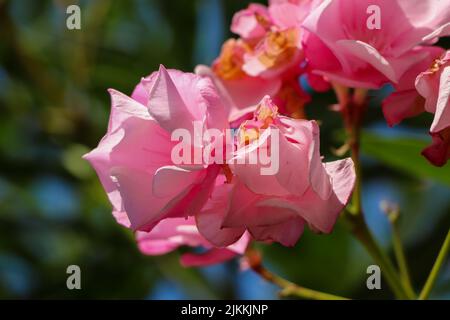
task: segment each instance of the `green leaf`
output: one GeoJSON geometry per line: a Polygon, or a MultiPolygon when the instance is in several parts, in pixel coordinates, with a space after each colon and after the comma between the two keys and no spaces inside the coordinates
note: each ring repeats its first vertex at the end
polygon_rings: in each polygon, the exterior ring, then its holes
{"type": "Polygon", "coordinates": [[[388,166],[419,178],[431,179],[450,186],[450,165],[442,167],[436,167],[429,163],[421,154],[422,150],[432,142],[427,140],[410,137],[385,137],[372,133],[367,132],[362,134],[361,145],[362,152],[366,155],[374,158],[388,166]]]}

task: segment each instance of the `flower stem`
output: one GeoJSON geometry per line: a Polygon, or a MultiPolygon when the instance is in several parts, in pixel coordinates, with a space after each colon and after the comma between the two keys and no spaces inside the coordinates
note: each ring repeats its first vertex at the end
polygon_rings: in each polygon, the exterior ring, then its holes
{"type": "Polygon", "coordinates": [[[345,211],[344,220],[350,228],[355,237],[361,242],[372,257],[382,270],[382,272],[395,295],[401,299],[409,298],[399,279],[397,272],[389,258],[379,246],[375,239],[368,228],[363,214],[362,201],[362,173],[360,159],[360,135],[363,116],[367,105],[366,100],[367,90],[359,89],[355,89],[353,96],[343,98],[345,91],[338,86],[334,86],[341,108],[348,137],[348,144],[350,145],[351,157],[354,163],[356,175],[355,187],[352,198],[352,206],[345,211]]]}
{"type": "Polygon", "coordinates": [[[439,253],[434,265],[424,286],[419,296],[419,300],[423,300],[428,299],[429,296],[437,278],[437,276],[446,258],[446,257],[450,250],[450,228],[442,246],[439,253]]]}
{"type": "Polygon", "coordinates": [[[262,261],[260,253],[254,249],[248,249],[246,252],[246,257],[248,262],[251,269],[258,274],[267,281],[279,286],[282,290],[280,293],[281,296],[286,297],[296,297],[308,299],[319,300],[349,300],[347,298],[318,291],[302,287],[283,278],[273,273],[268,270],[262,265],[262,261]]]}
{"type": "Polygon", "coordinates": [[[353,214],[346,211],[344,215],[344,221],[346,222],[354,236],[362,243],[368,252],[381,269],[382,273],[396,297],[402,299],[407,299],[408,297],[400,281],[395,268],[389,258],[379,246],[369,229],[364,219],[362,214],[353,214]]]}
{"type": "Polygon", "coordinates": [[[399,230],[398,228],[397,219],[393,220],[395,221],[391,221],[393,246],[396,259],[399,269],[401,280],[406,293],[410,299],[415,299],[416,295],[412,285],[406,258],[405,253],[401,239],[399,230]]]}

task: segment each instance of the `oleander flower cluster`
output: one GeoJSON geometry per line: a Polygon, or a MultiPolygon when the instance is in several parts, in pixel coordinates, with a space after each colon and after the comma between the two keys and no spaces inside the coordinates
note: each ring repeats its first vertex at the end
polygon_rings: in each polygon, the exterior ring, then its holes
{"type": "Polygon", "coordinates": [[[135,231],[138,245],[143,254],[156,255],[168,253],[182,246],[201,248],[182,255],[181,263],[186,266],[196,266],[222,262],[243,254],[252,240],[267,243],[277,242],[285,246],[295,246],[306,226],[318,233],[331,233],[340,214],[349,202],[356,180],[353,162],[349,157],[326,163],[320,153],[320,127],[315,120],[306,119],[304,109],[307,104],[314,108],[314,100],[304,83],[318,93],[337,87],[367,90],[390,85],[396,90],[383,101],[383,112],[388,124],[393,125],[426,111],[435,114],[430,129],[432,143],[422,154],[433,164],[442,167],[450,156],[450,52],[435,45],[439,38],[450,34],[450,5],[449,1],[429,0],[270,0],[267,6],[253,3],[233,16],[230,30],[238,36],[226,41],[212,65],[198,65],[193,74],[163,67],[140,80],[130,97],[110,88],[111,112],[107,133],[96,148],[85,157],[95,169],[113,207],[113,215],[119,223],[135,231]],[[275,172],[263,174],[267,163],[256,161],[263,152],[277,163],[275,172]],[[180,141],[174,138],[181,130],[191,138],[183,139],[182,164],[174,160],[174,154],[180,152],[180,141]],[[195,161],[196,155],[208,155],[209,161],[195,161]],[[198,130],[215,133],[198,135],[198,130]]]}

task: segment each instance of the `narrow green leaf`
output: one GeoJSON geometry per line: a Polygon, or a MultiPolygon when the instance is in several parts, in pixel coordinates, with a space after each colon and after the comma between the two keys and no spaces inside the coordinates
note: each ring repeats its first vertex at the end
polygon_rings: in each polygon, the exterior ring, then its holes
{"type": "Polygon", "coordinates": [[[363,154],[372,157],[388,166],[414,176],[417,177],[431,179],[450,186],[450,164],[443,167],[436,167],[431,164],[421,155],[421,151],[432,141],[425,140],[412,137],[385,137],[372,133],[367,132],[362,134],[361,146],[363,154]]]}

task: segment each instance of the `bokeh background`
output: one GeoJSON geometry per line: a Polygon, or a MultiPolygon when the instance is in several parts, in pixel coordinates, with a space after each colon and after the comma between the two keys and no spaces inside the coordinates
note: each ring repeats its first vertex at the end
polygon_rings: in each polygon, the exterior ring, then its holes
{"type": "MultiPolygon", "coordinates": [[[[191,71],[197,63],[209,64],[218,55],[222,41],[231,36],[228,27],[234,12],[245,7],[250,1],[238,0],[204,0],[62,1],[0,0],[0,298],[99,298],[178,299],[190,298],[277,299],[277,290],[249,271],[240,272],[238,261],[207,268],[187,269],[178,265],[179,252],[160,257],[142,256],[137,249],[131,232],[115,223],[110,213],[111,209],[95,173],[80,156],[96,146],[106,129],[110,105],[106,88],[113,88],[129,94],[140,78],[156,70],[161,63],[168,67],[191,71]],[[81,30],[66,30],[66,7],[74,2],[81,7],[81,30]],[[68,290],[66,268],[74,263],[82,269],[82,290],[68,290]]],[[[385,199],[401,206],[401,234],[405,244],[415,287],[420,288],[426,278],[450,224],[450,164],[440,169],[431,167],[418,153],[430,140],[426,132],[432,117],[425,114],[393,129],[387,128],[381,114],[380,101],[391,89],[385,88],[371,94],[371,104],[366,120],[363,140],[364,202],[367,219],[378,240],[392,255],[389,223],[378,205],[385,199]]],[[[366,287],[366,268],[373,262],[358,242],[351,237],[340,221],[331,235],[315,235],[307,230],[295,248],[261,245],[267,267],[293,281],[312,288],[346,296],[373,299],[387,298],[391,296],[384,281],[381,290],[368,291],[366,287]]],[[[336,100],[331,93],[316,95],[306,110],[308,116],[321,120],[322,152],[329,161],[334,158],[332,150],[342,145],[344,137],[340,116],[327,108],[336,100]]],[[[432,297],[439,299],[450,299],[450,264],[446,262],[432,297]]],[[[448,41],[440,44],[448,48],[448,41]]]]}

